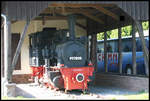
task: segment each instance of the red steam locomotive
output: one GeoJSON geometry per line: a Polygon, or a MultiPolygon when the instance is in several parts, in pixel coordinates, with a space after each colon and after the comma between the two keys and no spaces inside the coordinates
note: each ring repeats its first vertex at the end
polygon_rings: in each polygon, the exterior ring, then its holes
{"type": "Polygon", "coordinates": [[[90,81],[89,76],[92,76],[94,69],[93,65],[91,64],[89,59],[87,57],[87,52],[86,48],[87,42],[87,38],[85,37],[75,38],[75,33],[74,29],[75,23],[75,16],[73,15],[69,15],[69,21],[68,19],[69,26],[69,30],[56,30],[56,28],[44,28],[43,31],[30,34],[29,37],[29,54],[30,66],[32,70],[32,74],[31,77],[33,78],[37,78],[39,83],[44,84],[44,85],[53,89],[65,89],[65,91],[70,90],[76,89],[80,89],[84,91],[88,89],[87,83],[90,81]]]}

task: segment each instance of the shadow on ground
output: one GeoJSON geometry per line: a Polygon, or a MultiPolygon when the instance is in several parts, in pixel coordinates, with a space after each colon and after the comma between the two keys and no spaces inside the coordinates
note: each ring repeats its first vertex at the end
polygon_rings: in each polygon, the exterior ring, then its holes
{"type": "Polygon", "coordinates": [[[18,87],[16,87],[16,96],[22,96],[26,98],[36,98],[36,97],[27,92],[22,89],[18,87]]]}

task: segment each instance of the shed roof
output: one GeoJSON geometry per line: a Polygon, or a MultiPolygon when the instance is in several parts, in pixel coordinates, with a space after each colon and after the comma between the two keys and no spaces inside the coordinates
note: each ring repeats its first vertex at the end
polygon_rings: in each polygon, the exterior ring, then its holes
{"type": "Polygon", "coordinates": [[[8,1],[4,2],[3,0],[2,5],[2,13],[6,14],[11,21],[20,20],[30,20],[34,19],[38,16],[47,8],[55,7],[59,8],[59,6],[61,7],[62,5],[57,5],[60,4],[65,4],[64,6],[68,8],[68,9],[72,9],[76,8],[76,5],[74,6],[75,5],[70,6],[71,4],[83,4],[83,6],[80,6],[79,9],[90,11],[88,10],[93,10],[95,11],[91,14],[90,15],[86,13],[84,14],[81,13],[81,15],[85,16],[86,19],[87,17],[87,25],[89,33],[90,34],[91,34],[104,31],[113,29],[127,25],[131,24],[133,20],[149,20],[149,16],[148,7],[149,9],[148,1],[8,1]],[[93,9],[92,7],[94,6],[88,6],[86,7],[84,6],[90,4],[94,4],[98,5],[99,3],[99,6],[93,7],[97,9],[93,9]],[[99,23],[99,20],[103,21],[105,23],[99,23]],[[123,16],[124,20],[120,20],[123,16]],[[119,18],[118,19],[118,20],[115,19],[119,18]],[[98,12],[101,11],[103,12],[98,12]]]}

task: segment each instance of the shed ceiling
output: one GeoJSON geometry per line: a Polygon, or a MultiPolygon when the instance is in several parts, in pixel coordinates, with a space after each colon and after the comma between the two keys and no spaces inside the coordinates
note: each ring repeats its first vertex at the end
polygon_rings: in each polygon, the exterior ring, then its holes
{"type": "Polygon", "coordinates": [[[87,19],[87,26],[81,26],[87,29],[88,29],[89,34],[98,33],[96,32],[101,32],[117,28],[131,24],[132,24],[133,20],[147,20],[149,19],[148,10],[149,6],[147,1],[137,2],[139,1],[128,1],[130,2],[122,1],[116,1],[118,2],[112,1],[98,1],[100,2],[94,1],[45,1],[19,1],[9,1],[5,2],[2,2],[2,13],[6,14],[9,18],[11,21],[26,20],[45,20],[63,19],[67,19],[67,15],[70,14],[75,14],[77,15],[77,19],[87,19]]]}

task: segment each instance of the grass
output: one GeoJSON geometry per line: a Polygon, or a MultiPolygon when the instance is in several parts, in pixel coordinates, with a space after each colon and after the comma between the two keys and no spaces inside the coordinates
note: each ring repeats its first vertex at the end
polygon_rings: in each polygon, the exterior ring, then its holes
{"type": "Polygon", "coordinates": [[[122,99],[133,100],[149,100],[149,93],[137,93],[139,94],[127,95],[122,95],[115,97],[112,98],[112,100],[122,99]]]}
{"type": "Polygon", "coordinates": [[[8,97],[4,96],[3,95],[2,100],[34,100],[36,98],[25,98],[22,96],[12,97],[8,97]]]}
{"type": "Polygon", "coordinates": [[[149,94],[147,93],[142,93],[144,94],[131,95],[127,95],[125,96],[129,99],[135,99],[138,100],[136,99],[144,100],[148,100],[149,98],[149,94]]]}

